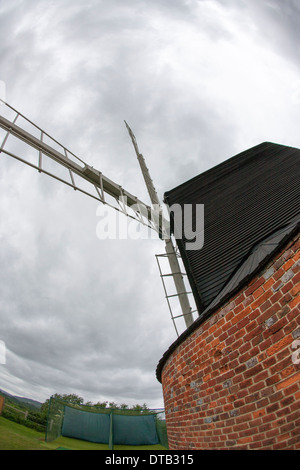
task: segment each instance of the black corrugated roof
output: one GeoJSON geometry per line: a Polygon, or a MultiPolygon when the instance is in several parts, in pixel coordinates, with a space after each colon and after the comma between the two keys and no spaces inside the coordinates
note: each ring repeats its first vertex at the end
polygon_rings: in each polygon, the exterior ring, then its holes
{"type": "MultiPolygon", "coordinates": [[[[165,193],[165,201],[167,205],[180,204],[183,208],[184,204],[204,204],[204,246],[199,250],[185,250],[185,237],[177,242],[195,298],[199,313],[207,309],[226,286],[256,245],[279,229],[289,224],[300,212],[300,150],[282,145],[265,142],[241,153],[165,193]]],[[[241,270],[240,277],[244,276],[241,270]]]]}

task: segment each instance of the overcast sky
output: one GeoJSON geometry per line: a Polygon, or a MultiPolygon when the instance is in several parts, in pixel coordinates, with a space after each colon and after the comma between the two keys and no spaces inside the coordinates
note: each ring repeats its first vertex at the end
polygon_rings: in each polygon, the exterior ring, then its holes
{"type": "MultiPolygon", "coordinates": [[[[240,152],[267,140],[300,148],[300,6],[297,0],[71,0],[0,0],[0,79],[5,85],[5,100],[88,163],[147,203],[149,199],[123,119],[131,126],[149,168],[160,198],[168,190],[240,152]]],[[[5,364],[0,365],[0,388],[15,394],[43,401],[55,393],[74,393],[94,402],[106,400],[130,404],[145,403],[150,407],[163,407],[162,389],[155,376],[157,362],[176,337],[161,283],[155,255],[164,252],[164,243],[157,239],[119,240],[101,239],[97,234],[97,202],[1,153],[0,161],[0,339],[6,346],[5,364]]]]}

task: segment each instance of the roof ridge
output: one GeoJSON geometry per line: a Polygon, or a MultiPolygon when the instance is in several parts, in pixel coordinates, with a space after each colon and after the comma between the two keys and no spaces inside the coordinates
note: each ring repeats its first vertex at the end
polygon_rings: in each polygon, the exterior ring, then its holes
{"type": "MultiPolygon", "coordinates": [[[[179,185],[171,190],[164,193],[164,199],[166,203],[170,193],[181,188],[186,187],[193,184],[195,180],[204,179],[204,186],[212,183],[210,182],[205,182],[205,178],[210,175],[217,171],[221,168],[226,168],[226,171],[223,173],[227,173],[227,168],[228,170],[233,161],[237,161],[247,155],[247,159],[243,162],[243,165],[247,163],[250,160],[256,157],[259,152],[264,148],[266,151],[268,147],[287,148],[293,148],[285,145],[271,142],[265,141],[239,153],[223,161],[199,174],[195,176],[189,180],[179,185]]],[[[224,176],[224,174],[218,177],[224,176]]]]}

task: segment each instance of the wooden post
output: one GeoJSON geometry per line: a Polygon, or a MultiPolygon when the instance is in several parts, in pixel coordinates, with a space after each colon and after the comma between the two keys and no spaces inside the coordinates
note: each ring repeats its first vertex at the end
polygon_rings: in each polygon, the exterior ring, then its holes
{"type": "Polygon", "coordinates": [[[2,415],[2,413],[4,406],[5,401],[5,397],[1,396],[0,397],[0,415],[2,415]]]}

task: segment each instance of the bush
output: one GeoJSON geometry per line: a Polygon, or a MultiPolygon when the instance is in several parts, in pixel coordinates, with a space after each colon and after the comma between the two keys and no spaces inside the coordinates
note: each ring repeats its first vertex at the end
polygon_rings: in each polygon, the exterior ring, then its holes
{"type": "Polygon", "coordinates": [[[3,410],[2,415],[5,418],[40,432],[44,432],[46,427],[46,424],[42,418],[37,419],[37,414],[39,413],[29,413],[27,417],[27,419],[25,419],[24,415],[17,412],[18,411],[11,410],[7,408],[3,410]],[[33,414],[34,416],[31,415],[33,414]]]}

